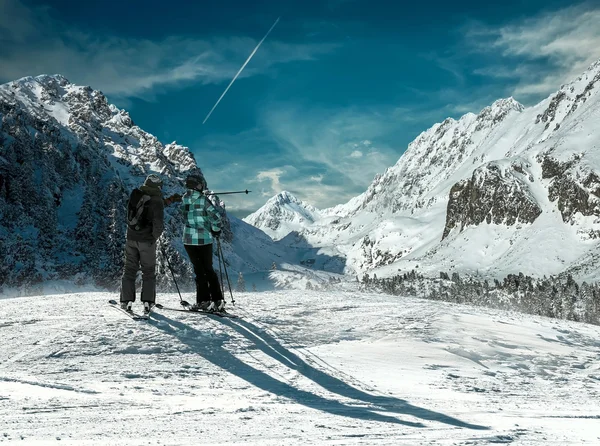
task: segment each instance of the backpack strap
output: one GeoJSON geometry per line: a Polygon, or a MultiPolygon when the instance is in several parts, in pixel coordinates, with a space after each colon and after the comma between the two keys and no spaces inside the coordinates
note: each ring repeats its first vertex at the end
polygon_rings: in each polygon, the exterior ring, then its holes
{"type": "Polygon", "coordinates": [[[149,195],[144,194],[139,200],[135,208],[135,212],[128,219],[128,224],[138,230],[140,229],[139,224],[141,222],[142,218],[141,218],[144,211],[144,208],[147,202],[149,202],[151,198],[149,195]]]}

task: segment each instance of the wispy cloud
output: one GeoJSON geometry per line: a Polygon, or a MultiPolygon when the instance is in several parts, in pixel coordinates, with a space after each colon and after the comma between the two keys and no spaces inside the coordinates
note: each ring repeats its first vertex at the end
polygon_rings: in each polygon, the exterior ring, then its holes
{"type": "Polygon", "coordinates": [[[497,63],[475,70],[475,74],[504,79],[512,79],[516,82],[511,93],[517,98],[540,97],[555,91],[562,84],[575,78],[600,57],[600,7],[591,3],[584,3],[578,5],[542,14],[498,27],[490,27],[483,24],[471,24],[467,32],[467,40],[477,51],[497,56],[497,63]]]}
{"type": "MultiPolygon", "coordinates": [[[[28,7],[19,0],[0,0],[0,80],[7,81],[25,76],[46,73],[61,73],[75,83],[89,85],[111,95],[121,97],[151,97],[157,89],[181,85],[191,82],[214,83],[230,80],[249,53],[256,45],[257,41],[247,37],[238,37],[204,40],[174,36],[159,41],[111,36],[97,36],[80,29],[73,28],[52,18],[47,8],[28,7]]],[[[244,74],[245,78],[267,70],[275,65],[292,61],[304,61],[311,60],[336,48],[336,44],[301,44],[273,41],[264,45],[244,74]]]]}
{"type": "Polygon", "coordinates": [[[270,189],[262,189],[261,195],[269,197],[273,195],[273,191],[276,194],[284,191],[280,182],[280,177],[284,174],[284,170],[279,168],[266,171],[259,171],[256,177],[256,181],[261,182],[266,180],[270,182],[270,189]]]}
{"type": "MultiPolygon", "coordinates": [[[[561,85],[575,79],[600,57],[600,7],[598,3],[587,2],[557,10],[546,10],[535,15],[510,21],[500,25],[492,25],[479,21],[469,21],[453,33],[461,38],[451,47],[441,50],[441,54],[431,53],[422,54],[421,57],[434,63],[436,68],[452,74],[445,82],[434,88],[408,89],[415,97],[423,99],[414,106],[421,111],[413,115],[415,121],[424,121],[426,117],[436,121],[444,119],[444,115],[456,118],[467,112],[477,113],[496,99],[512,96],[526,105],[533,105],[559,89],[561,85]]],[[[396,110],[395,114],[410,117],[411,111],[401,107],[396,110]]]]}
{"type": "Polygon", "coordinates": [[[249,194],[231,195],[223,196],[226,202],[228,210],[237,215],[244,215],[257,209],[264,204],[267,199],[289,187],[288,177],[298,177],[299,173],[291,164],[292,160],[280,153],[276,144],[264,131],[258,128],[253,128],[239,133],[217,133],[204,136],[191,145],[197,160],[205,175],[210,188],[215,191],[238,190],[248,189],[253,192],[249,194]]]}
{"type": "Polygon", "coordinates": [[[422,54],[421,57],[426,60],[433,62],[437,67],[446,72],[452,75],[452,76],[458,85],[463,86],[466,84],[465,69],[463,65],[457,60],[451,56],[441,56],[437,54],[433,53],[428,53],[426,54],[422,54]]]}
{"type": "Polygon", "coordinates": [[[295,160],[295,165],[309,166],[319,174],[303,177],[300,184],[289,174],[280,178],[281,184],[288,190],[295,189],[300,191],[300,198],[320,208],[329,207],[349,199],[358,194],[364,192],[376,174],[381,173],[397,161],[404,147],[394,147],[387,143],[401,127],[401,122],[395,119],[392,114],[351,108],[341,110],[305,109],[288,105],[272,104],[263,114],[262,123],[272,137],[286,154],[287,158],[295,160]]]}
{"type": "Polygon", "coordinates": [[[334,109],[306,108],[287,103],[269,103],[262,112],[257,128],[237,134],[223,134],[207,135],[191,146],[197,148],[199,163],[206,175],[211,188],[228,189],[251,189],[253,194],[227,197],[229,210],[241,212],[245,209],[257,209],[269,198],[284,190],[288,191],[310,204],[322,209],[340,204],[365,191],[375,176],[396,163],[409,141],[395,145],[388,142],[405,138],[402,119],[394,116],[393,109],[373,111],[354,108],[334,109]]]}

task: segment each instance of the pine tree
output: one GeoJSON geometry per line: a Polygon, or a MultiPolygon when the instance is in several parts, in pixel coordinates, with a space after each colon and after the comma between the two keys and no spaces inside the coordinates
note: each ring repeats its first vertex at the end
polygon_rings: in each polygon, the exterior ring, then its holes
{"type": "Polygon", "coordinates": [[[107,282],[106,286],[108,286],[112,283],[117,283],[119,277],[124,265],[123,247],[125,243],[125,234],[123,221],[124,219],[117,207],[113,207],[110,212],[110,216],[109,233],[108,233],[106,246],[107,250],[106,256],[108,261],[107,282]]]}
{"type": "Polygon", "coordinates": [[[238,276],[237,287],[237,291],[240,292],[245,292],[246,290],[245,280],[241,271],[238,276]]]}
{"type": "Polygon", "coordinates": [[[370,283],[370,278],[368,273],[365,273],[363,276],[362,283],[365,285],[369,285],[370,283]]]}
{"type": "Polygon", "coordinates": [[[87,254],[91,252],[94,245],[96,229],[96,224],[94,216],[95,211],[93,197],[90,188],[86,188],[84,193],[81,207],[78,213],[78,221],[74,231],[74,237],[76,241],[76,246],[79,252],[87,254]]]}

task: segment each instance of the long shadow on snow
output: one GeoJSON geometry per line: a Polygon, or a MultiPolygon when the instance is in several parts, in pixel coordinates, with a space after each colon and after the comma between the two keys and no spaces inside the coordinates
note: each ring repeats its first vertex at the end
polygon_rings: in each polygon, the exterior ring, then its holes
{"type": "Polygon", "coordinates": [[[441,413],[414,406],[399,398],[373,395],[358,389],[346,383],[340,379],[330,375],[310,365],[297,355],[284,347],[273,337],[255,325],[243,319],[216,319],[221,323],[232,328],[252,342],[263,352],[291,369],[295,370],[327,390],[338,395],[378,406],[371,410],[384,411],[411,415],[424,420],[435,421],[459,427],[481,430],[488,430],[488,427],[467,423],[457,419],[441,413]]]}
{"type": "MultiPolygon", "coordinates": [[[[152,318],[165,324],[156,324],[155,327],[176,338],[187,345],[196,353],[208,361],[259,388],[271,393],[291,400],[305,406],[335,415],[339,415],[362,420],[400,424],[415,427],[424,427],[424,424],[400,420],[394,417],[377,413],[370,409],[351,406],[304,391],[282,382],[245,363],[226,350],[220,341],[206,343],[206,338],[200,331],[188,325],[154,312],[152,318]],[[184,337],[179,334],[188,331],[184,337]],[[199,337],[204,339],[201,341],[195,340],[199,337]]],[[[237,325],[221,321],[237,330],[237,325]]],[[[270,348],[262,346],[263,351],[270,348]]],[[[285,363],[291,367],[292,363],[285,363]]]]}

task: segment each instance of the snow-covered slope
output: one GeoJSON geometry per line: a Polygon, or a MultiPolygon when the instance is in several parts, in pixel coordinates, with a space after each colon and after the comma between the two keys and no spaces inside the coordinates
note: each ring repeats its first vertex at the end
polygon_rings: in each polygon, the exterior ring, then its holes
{"type": "MultiPolygon", "coordinates": [[[[1,349],[0,354],[0,441],[10,444],[179,445],[203,444],[236,445],[376,444],[381,445],[575,445],[600,443],[600,344],[600,327],[439,302],[352,292],[319,293],[304,291],[236,294],[237,307],[231,309],[243,317],[234,321],[166,310],[156,312],[149,322],[137,322],[106,304],[109,293],[72,294],[3,299],[0,308],[1,349]]],[[[178,295],[159,295],[165,306],[178,306],[178,295]]]]}
{"type": "Polygon", "coordinates": [[[303,202],[287,191],[283,191],[269,200],[260,209],[244,218],[245,222],[254,226],[266,233],[275,240],[279,240],[294,231],[300,232],[320,218],[319,211],[313,206],[303,202]]]}
{"type": "MultiPolygon", "coordinates": [[[[164,145],[153,136],[135,125],[128,113],[110,104],[102,93],[91,88],[73,85],[60,75],[25,78],[0,86],[0,250],[2,254],[0,265],[0,285],[34,287],[43,281],[75,278],[79,282],[93,281],[103,286],[113,288],[118,284],[122,266],[125,225],[124,211],[129,192],[142,183],[148,173],[160,173],[165,183],[165,195],[183,191],[183,179],[189,170],[196,167],[196,161],[188,148],[175,143],[164,145]]],[[[233,276],[239,271],[267,270],[275,257],[284,255],[268,237],[258,237],[255,229],[239,220],[229,219],[224,232],[224,248],[233,276]],[[243,237],[236,237],[235,231],[243,232],[243,237]],[[246,236],[249,231],[254,231],[252,239],[246,236]]],[[[183,224],[177,206],[172,206],[166,213],[165,250],[181,286],[191,285],[193,276],[179,236],[183,224]]],[[[166,284],[172,281],[162,254],[159,258],[159,284],[166,284]]]]}
{"type": "Polygon", "coordinates": [[[457,120],[448,119],[424,132],[412,142],[397,163],[376,178],[366,192],[343,205],[320,211],[320,218],[300,232],[300,236],[316,247],[336,246],[347,259],[346,271],[359,273],[372,270],[381,277],[416,268],[432,275],[452,271],[496,277],[521,272],[535,276],[571,272],[578,278],[599,278],[587,261],[596,258],[600,227],[600,61],[593,65],[580,77],[537,105],[527,109],[512,98],[498,100],[477,115],[470,113],[457,120]]]}

